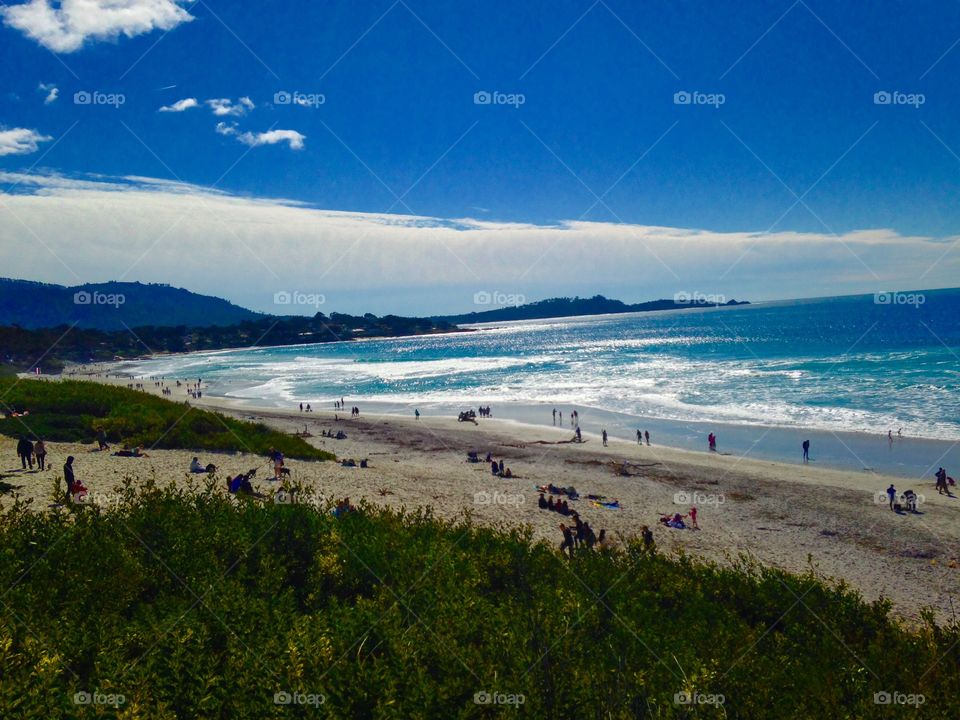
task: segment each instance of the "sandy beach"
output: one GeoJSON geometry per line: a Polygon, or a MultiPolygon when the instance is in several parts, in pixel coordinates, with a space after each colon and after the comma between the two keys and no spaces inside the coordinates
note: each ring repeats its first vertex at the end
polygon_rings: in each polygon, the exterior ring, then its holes
{"type": "MultiPolygon", "coordinates": [[[[530,526],[535,537],[559,544],[559,524],[568,518],[539,508],[537,485],[574,486],[583,499],[569,504],[598,532],[602,528],[619,541],[638,534],[642,525],[651,526],[659,549],[729,564],[744,555],[765,564],[797,572],[811,570],[859,589],[866,599],[889,598],[899,616],[915,619],[928,606],[941,621],[955,618],[955,599],[960,591],[960,498],[937,495],[932,482],[911,486],[921,497],[918,514],[893,512],[877,498],[892,481],[901,492],[909,487],[901,479],[870,473],[858,473],[644,445],[612,439],[608,448],[591,436],[582,444],[567,443],[572,434],[566,429],[532,426],[490,418],[461,423],[454,417],[407,417],[365,414],[353,419],[325,411],[306,413],[232,408],[227,400],[207,397],[192,403],[247,419],[254,418],[289,433],[309,429],[310,442],[342,458],[368,459],[370,468],[349,468],[333,462],[287,461],[293,478],[310,486],[327,499],[348,496],[354,501],[410,510],[428,506],[437,516],[452,517],[468,512],[483,523],[530,526]],[[697,506],[699,530],[670,529],[658,523],[661,513],[688,513],[692,504],[697,506]],[[503,460],[515,477],[495,478],[486,463],[466,463],[468,449],[503,460]],[[585,498],[589,493],[620,501],[621,509],[598,507],[585,498]],[[323,430],[343,430],[348,438],[339,441],[320,436],[323,430]]],[[[203,482],[185,472],[195,452],[183,450],[148,450],[150,458],[118,458],[75,443],[47,443],[52,471],[20,471],[13,438],[0,438],[3,505],[16,493],[45,509],[66,455],[75,455],[75,468],[96,502],[108,504],[115,499],[114,488],[128,476],[136,482],[203,482]]],[[[265,458],[250,454],[204,454],[199,460],[216,464],[221,485],[227,475],[259,467],[254,487],[271,497],[277,488],[265,458]]],[[[104,368],[89,368],[73,376],[126,386],[131,379],[96,377],[104,368]]],[[[802,605],[785,590],[785,607],[803,613],[802,605]]],[[[160,393],[148,380],[145,390],[160,393]]]]}

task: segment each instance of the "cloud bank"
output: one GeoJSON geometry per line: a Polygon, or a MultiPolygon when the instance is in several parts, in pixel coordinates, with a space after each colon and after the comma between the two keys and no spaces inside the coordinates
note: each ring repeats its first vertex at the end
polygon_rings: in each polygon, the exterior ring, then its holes
{"type": "Polygon", "coordinates": [[[77,51],[88,41],[114,40],[123,35],[130,38],[156,30],[169,30],[194,19],[182,6],[186,0],[61,0],[55,3],[48,0],[31,0],[25,3],[0,6],[0,15],[5,25],[18,30],[41,45],[56,53],[69,53],[77,51]]]}
{"type": "Polygon", "coordinates": [[[527,299],[600,293],[630,301],[669,297],[679,291],[723,294],[727,297],[754,300],[954,286],[960,274],[960,238],[908,237],[887,229],[866,229],[835,236],[812,233],[711,232],[707,230],[575,221],[547,225],[324,210],[285,200],[241,197],[183,183],[149,178],[76,178],[45,174],[0,173],[3,186],[16,185],[15,193],[0,194],[0,265],[8,276],[68,284],[115,279],[165,282],[229,299],[257,310],[294,313],[300,309],[273,307],[273,294],[281,290],[323,293],[328,300],[323,310],[428,314],[476,310],[472,296],[479,291],[523,294],[527,299]]]}

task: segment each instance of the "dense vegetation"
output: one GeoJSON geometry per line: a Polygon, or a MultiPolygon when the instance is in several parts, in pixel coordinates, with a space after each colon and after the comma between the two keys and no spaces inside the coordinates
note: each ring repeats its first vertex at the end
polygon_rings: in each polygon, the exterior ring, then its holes
{"type": "Polygon", "coordinates": [[[572,718],[881,718],[898,711],[914,717],[960,717],[958,630],[926,625],[904,629],[888,619],[886,604],[867,605],[847,590],[827,588],[817,580],[749,566],[727,569],[640,551],[583,553],[568,561],[545,544],[531,544],[528,534],[365,508],[337,519],[301,494],[297,504],[229,498],[212,486],[197,492],[149,486],[138,493],[127,484],[110,511],[94,506],[37,513],[20,504],[8,508],[0,529],[0,584],[5,590],[0,624],[0,715],[47,720],[114,715],[114,707],[74,704],[77,692],[119,702],[118,718],[249,718],[326,716],[344,718],[440,718],[513,716],[572,718]],[[874,701],[882,691],[924,696],[923,705],[892,708],[874,701]],[[720,702],[697,705],[677,703],[677,693],[720,702]],[[277,693],[323,706],[276,704],[288,697],[277,693]],[[520,709],[495,704],[522,701],[520,709]]]}
{"type": "Polygon", "coordinates": [[[600,294],[590,298],[553,298],[530,303],[503,307],[491,310],[451,316],[439,316],[435,319],[456,323],[479,323],[594,315],[697,308],[710,308],[718,305],[731,306],[741,305],[750,303],[733,300],[712,302],[699,296],[683,299],[665,299],[633,304],[626,304],[619,300],[609,299],[600,294]]]}
{"type": "Polygon", "coordinates": [[[246,422],[130,389],[80,381],[43,381],[0,378],[0,434],[16,437],[23,435],[64,442],[93,442],[96,427],[102,427],[111,442],[150,448],[173,448],[241,451],[265,454],[271,446],[281,450],[287,457],[307,459],[333,459],[331,454],[313,447],[303,439],[281,433],[262,424],[246,422]],[[28,417],[11,417],[7,413],[29,411],[28,417]]]}
{"type": "Polygon", "coordinates": [[[308,343],[318,343],[376,337],[392,337],[456,331],[456,327],[446,322],[389,315],[380,317],[370,314],[354,316],[333,312],[329,317],[318,312],[314,317],[268,317],[227,326],[185,327],[146,326],[118,331],[105,331],[66,326],[37,330],[29,330],[17,327],[0,327],[0,361],[21,371],[31,371],[39,365],[45,373],[58,372],[67,360],[81,363],[139,357],[144,355],[163,352],[180,352],[256,346],[277,346],[308,343]]]}

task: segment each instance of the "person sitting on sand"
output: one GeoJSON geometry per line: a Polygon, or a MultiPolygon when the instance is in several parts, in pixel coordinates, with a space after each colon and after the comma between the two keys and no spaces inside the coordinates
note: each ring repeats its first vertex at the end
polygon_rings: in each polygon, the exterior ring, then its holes
{"type": "Polygon", "coordinates": [[[362,468],[368,468],[368,460],[363,458],[360,462],[359,467],[362,468]]]}
{"type": "Polygon", "coordinates": [[[204,468],[200,463],[197,457],[193,457],[190,464],[189,473],[203,473],[207,471],[204,468]]]}
{"type": "Polygon", "coordinates": [[[98,443],[98,449],[102,451],[105,450],[109,450],[109,446],[107,442],[107,437],[105,431],[101,426],[96,429],[96,439],[98,443]]]}
{"type": "Polygon", "coordinates": [[[569,515],[570,513],[569,507],[567,502],[565,499],[561,504],[561,511],[560,509],[561,514],[565,515],[569,515]]]}
{"type": "Polygon", "coordinates": [[[499,467],[496,461],[491,461],[491,471],[492,475],[497,476],[499,473],[499,467]]]}
{"type": "Polygon", "coordinates": [[[339,518],[348,513],[355,512],[357,508],[350,503],[350,497],[346,497],[337,502],[334,508],[331,512],[335,517],[339,518]]]}
{"type": "Polygon", "coordinates": [[[504,471],[503,477],[508,478],[512,478],[513,476],[512,472],[510,468],[506,468],[505,473],[504,471]]]}
{"type": "Polygon", "coordinates": [[[232,494],[239,494],[254,495],[255,492],[250,482],[250,479],[255,471],[250,471],[245,474],[239,474],[231,480],[228,480],[228,491],[232,494]]]}
{"type": "Polygon", "coordinates": [[[546,508],[550,511],[555,511],[556,507],[552,496],[547,500],[547,504],[546,508]]]}
{"type": "Polygon", "coordinates": [[[538,507],[541,509],[547,509],[547,502],[544,493],[540,492],[538,500],[538,507]]]}

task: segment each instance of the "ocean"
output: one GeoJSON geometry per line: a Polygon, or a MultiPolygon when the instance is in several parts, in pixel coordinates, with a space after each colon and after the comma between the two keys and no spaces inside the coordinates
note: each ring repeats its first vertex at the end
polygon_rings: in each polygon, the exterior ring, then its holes
{"type": "Polygon", "coordinates": [[[781,460],[798,458],[801,439],[812,440],[811,458],[826,465],[924,477],[949,462],[960,463],[956,445],[960,440],[960,289],[753,304],[744,306],[527,321],[476,326],[474,333],[197,353],[126,363],[121,370],[137,376],[203,378],[209,392],[256,406],[292,407],[302,402],[329,409],[340,396],[371,411],[413,414],[413,408],[436,415],[489,403],[496,417],[552,425],[552,408],[563,411],[565,426],[571,409],[578,408],[584,432],[598,432],[603,426],[615,437],[632,438],[638,428],[648,429],[662,443],[705,450],[707,432],[718,433],[720,451],[781,460]]]}

